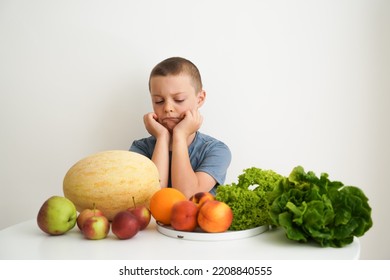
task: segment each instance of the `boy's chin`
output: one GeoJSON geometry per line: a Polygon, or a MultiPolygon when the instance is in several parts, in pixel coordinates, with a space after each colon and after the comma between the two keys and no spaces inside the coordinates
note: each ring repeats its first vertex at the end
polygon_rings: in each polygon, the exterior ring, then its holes
{"type": "Polygon", "coordinates": [[[164,126],[169,132],[171,135],[173,132],[173,130],[176,125],[164,125],[164,126]]]}
{"type": "Polygon", "coordinates": [[[173,130],[177,124],[176,122],[170,121],[169,122],[165,122],[161,124],[171,133],[173,132],[173,130]]]}

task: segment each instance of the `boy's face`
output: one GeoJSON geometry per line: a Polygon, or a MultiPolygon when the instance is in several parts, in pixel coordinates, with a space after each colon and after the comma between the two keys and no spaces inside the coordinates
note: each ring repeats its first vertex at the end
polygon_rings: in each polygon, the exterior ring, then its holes
{"type": "Polygon", "coordinates": [[[176,125],[182,120],[186,111],[192,110],[196,110],[203,104],[205,97],[205,93],[203,90],[197,93],[192,83],[190,76],[185,74],[178,74],[180,75],[158,76],[152,77],[150,81],[150,89],[154,113],[157,115],[157,121],[165,127],[171,132],[176,125]]]}

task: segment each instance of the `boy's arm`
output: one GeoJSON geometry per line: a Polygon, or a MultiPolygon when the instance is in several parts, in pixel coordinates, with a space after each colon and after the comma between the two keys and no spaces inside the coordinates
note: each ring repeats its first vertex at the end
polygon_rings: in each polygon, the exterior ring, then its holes
{"type": "Polygon", "coordinates": [[[203,119],[198,110],[194,110],[186,112],[186,113],[183,119],[174,129],[172,143],[172,154],[171,173],[172,187],[176,188],[182,192],[187,198],[198,192],[207,192],[211,190],[216,183],[215,178],[204,172],[194,172],[191,165],[188,152],[188,147],[190,143],[188,143],[190,136],[194,136],[196,132],[200,127],[203,119]]]}
{"type": "Polygon", "coordinates": [[[156,166],[159,172],[160,180],[160,187],[168,187],[169,165],[169,150],[170,134],[168,130],[156,121],[157,116],[153,113],[149,113],[144,116],[144,123],[146,128],[148,132],[156,138],[156,142],[152,157],[151,159],[156,166]]]}
{"type": "Polygon", "coordinates": [[[188,148],[186,139],[176,139],[176,141],[174,136],[174,141],[172,149],[172,162],[171,171],[172,187],[173,187],[179,190],[188,198],[198,192],[209,192],[213,188],[216,183],[215,179],[207,173],[203,172],[194,172],[191,165],[188,152],[188,148]]]}
{"type": "Polygon", "coordinates": [[[168,186],[169,164],[169,139],[164,139],[167,137],[158,137],[156,143],[155,148],[153,152],[152,159],[151,158],[152,161],[156,166],[159,172],[160,180],[160,186],[161,188],[166,187],[168,186]]]}

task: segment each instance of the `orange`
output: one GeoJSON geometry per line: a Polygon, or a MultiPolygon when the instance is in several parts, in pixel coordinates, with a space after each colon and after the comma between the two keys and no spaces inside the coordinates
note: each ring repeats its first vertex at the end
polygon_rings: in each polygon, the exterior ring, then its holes
{"type": "Polygon", "coordinates": [[[162,223],[166,225],[170,225],[172,208],[175,203],[179,201],[187,200],[184,194],[178,190],[173,188],[162,188],[153,194],[150,200],[150,209],[151,213],[155,220],[162,223]]]}

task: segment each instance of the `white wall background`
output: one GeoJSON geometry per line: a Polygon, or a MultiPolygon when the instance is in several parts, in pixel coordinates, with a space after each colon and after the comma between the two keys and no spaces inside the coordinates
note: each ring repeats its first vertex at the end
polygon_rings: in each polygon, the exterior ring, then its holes
{"type": "Polygon", "coordinates": [[[254,0],[226,1],[181,1],[177,0],[107,1],[0,0],[0,214],[0,229],[35,217],[40,206],[52,194],[62,195],[62,179],[72,164],[89,154],[108,149],[128,149],[133,140],[147,135],[142,123],[142,115],[151,109],[147,86],[148,73],[156,63],[170,56],[185,56],[200,67],[208,97],[202,112],[205,118],[202,131],[226,141],[234,155],[226,182],[234,182],[244,168],[253,166],[274,170],[286,176],[297,164],[317,173],[327,172],[332,179],[362,188],[369,198],[373,211],[374,227],[361,238],[361,259],[389,259],[388,233],[390,144],[390,82],[390,2],[385,0],[267,1],[254,0]]]}

